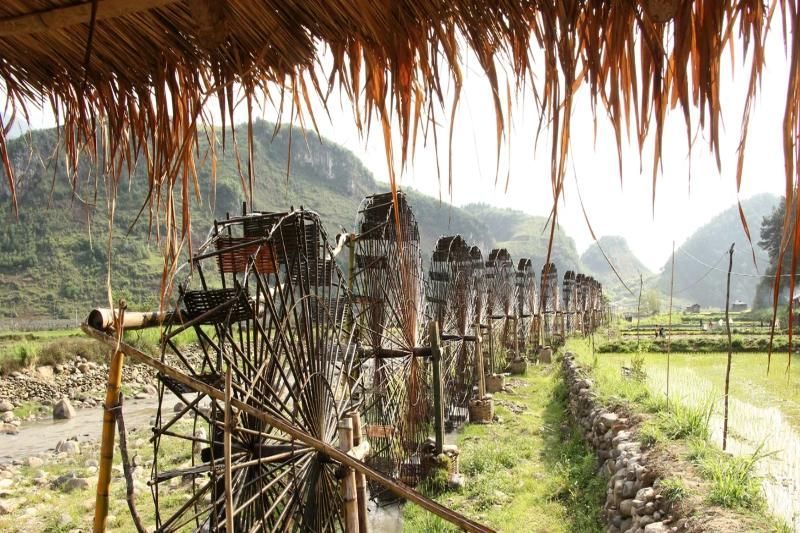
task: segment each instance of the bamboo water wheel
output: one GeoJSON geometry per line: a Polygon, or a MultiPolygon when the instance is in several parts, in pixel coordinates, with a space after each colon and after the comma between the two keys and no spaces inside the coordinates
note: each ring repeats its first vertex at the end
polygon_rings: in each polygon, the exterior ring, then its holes
{"type": "Polygon", "coordinates": [[[532,334],[536,308],[536,284],[535,273],[530,259],[524,258],[519,260],[517,267],[515,282],[516,310],[516,315],[518,319],[517,330],[519,349],[521,354],[526,353],[530,348],[535,346],[534,340],[532,334]]]}
{"type": "Polygon", "coordinates": [[[509,351],[514,349],[513,324],[515,320],[515,301],[514,266],[510,255],[507,250],[503,249],[494,249],[490,252],[486,265],[485,273],[487,296],[487,318],[490,322],[490,359],[492,372],[499,373],[505,371],[507,365],[510,360],[509,351]]]}
{"type": "Polygon", "coordinates": [[[559,285],[558,272],[555,264],[549,263],[544,266],[542,270],[541,280],[541,299],[540,303],[541,307],[541,315],[544,344],[552,344],[558,333],[557,329],[558,315],[560,310],[559,293],[559,285]]]}
{"type": "MultiPolygon", "coordinates": [[[[226,391],[226,395],[286,421],[326,443],[336,445],[338,425],[354,407],[351,390],[359,375],[352,327],[346,327],[343,310],[349,305],[340,270],[336,266],[319,216],[309,211],[299,210],[288,213],[254,213],[216,223],[210,237],[192,260],[193,274],[180,288],[179,307],[185,323],[168,323],[163,334],[162,360],[172,351],[173,367],[197,380],[226,391]],[[193,353],[175,342],[176,335],[189,330],[200,349],[193,353]]],[[[342,501],[337,473],[339,465],[259,419],[234,410],[228,403],[212,399],[160,374],[159,401],[163,403],[171,392],[184,404],[175,412],[158,414],[153,430],[154,458],[151,481],[157,531],[199,530],[216,531],[232,527],[236,531],[342,531],[342,501]],[[191,450],[191,463],[169,469],[164,456],[179,447],[191,450]],[[192,484],[190,496],[175,505],[172,485],[176,479],[192,484]]]]}
{"type": "Polygon", "coordinates": [[[424,446],[432,431],[431,371],[423,345],[428,340],[423,325],[424,285],[417,222],[404,194],[398,193],[396,205],[390,193],[366,197],[359,208],[357,223],[358,236],[355,245],[354,295],[362,358],[365,429],[373,449],[368,463],[375,468],[410,485],[416,485],[425,475],[424,446]]]}
{"type": "Polygon", "coordinates": [[[466,422],[468,415],[468,403],[471,398],[475,377],[475,343],[473,327],[475,320],[476,289],[473,277],[473,262],[469,247],[460,235],[439,238],[431,258],[426,296],[429,316],[438,323],[442,339],[445,343],[443,359],[443,397],[445,421],[448,431],[466,422]]]}
{"type": "Polygon", "coordinates": [[[487,307],[487,284],[485,263],[483,259],[483,255],[479,247],[472,246],[469,252],[471,263],[472,279],[474,303],[473,306],[474,313],[473,320],[473,324],[480,333],[481,337],[481,343],[477,348],[483,352],[483,368],[479,368],[477,359],[476,362],[476,379],[479,372],[485,375],[489,370],[489,354],[487,350],[488,344],[484,339],[484,334],[488,332],[487,315],[486,311],[487,307]]]}

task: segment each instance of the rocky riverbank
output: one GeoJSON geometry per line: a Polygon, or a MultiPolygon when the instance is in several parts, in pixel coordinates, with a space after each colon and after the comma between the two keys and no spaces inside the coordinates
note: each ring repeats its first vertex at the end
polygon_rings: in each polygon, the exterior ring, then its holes
{"type": "MultiPolygon", "coordinates": [[[[13,372],[0,378],[0,433],[13,434],[18,431],[23,422],[51,418],[70,418],[71,409],[102,407],[108,375],[108,363],[88,360],[80,355],[63,364],[34,366],[13,372]]],[[[157,395],[155,371],[146,365],[136,364],[126,364],[123,369],[122,390],[127,398],[146,399],[157,395]]],[[[195,357],[191,350],[187,350],[190,360],[195,357]]]]}

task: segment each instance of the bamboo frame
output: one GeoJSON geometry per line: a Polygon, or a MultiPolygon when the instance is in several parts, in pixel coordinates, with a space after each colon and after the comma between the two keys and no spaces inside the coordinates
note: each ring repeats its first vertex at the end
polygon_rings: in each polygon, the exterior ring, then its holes
{"type": "Polygon", "coordinates": [[[105,343],[114,348],[108,375],[101,438],[100,458],[98,466],[98,479],[96,491],[95,510],[93,521],[93,533],[100,533],[105,531],[109,507],[109,494],[111,479],[111,471],[113,462],[116,418],[113,409],[118,405],[125,354],[121,348],[125,310],[125,303],[120,301],[120,310],[115,320],[117,333],[117,338],[106,337],[112,341],[105,343]]]}

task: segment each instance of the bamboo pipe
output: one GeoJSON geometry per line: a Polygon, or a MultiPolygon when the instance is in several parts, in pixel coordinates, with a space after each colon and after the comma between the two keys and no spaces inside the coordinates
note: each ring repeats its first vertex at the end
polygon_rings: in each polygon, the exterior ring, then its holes
{"type": "MultiPolygon", "coordinates": [[[[172,311],[160,312],[126,312],[121,316],[123,328],[127,330],[134,330],[160,326],[171,319],[176,313],[172,311]]],[[[103,331],[109,331],[115,328],[115,314],[120,315],[113,310],[106,308],[96,308],[91,311],[86,319],[86,323],[95,329],[103,331]]]]}
{"type": "MultiPolygon", "coordinates": [[[[360,533],[368,533],[369,529],[368,522],[368,512],[367,505],[368,503],[366,477],[362,472],[355,473],[356,481],[356,489],[358,508],[358,521],[360,533]]],[[[353,426],[353,443],[355,448],[361,447],[363,439],[360,415],[356,410],[350,413],[353,426]]],[[[363,443],[368,444],[368,441],[363,441],[363,443]]]]}
{"type": "MultiPolygon", "coordinates": [[[[335,460],[350,467],[372,479],[398,496],[406,499],[468,532],[483,533],[493,533],[493,530],[458,513],[421,494],[409,487],[381,473],[359,460],[316,438],[286,421],[267,412],[262,411],[240,400],[233,398],[230,403],[238,410],[266,423],[335,460]]],[[[129,345],[121,341],[118,349],[132,359],[140,363],[145,364],[180,383],[219,401],[224,401],[224,393],[216,388],[189,376],[129,345]]],[[[109,346],[116,346],[116,339],[85,324],[81,328],[89,336],[109,346]]]]}
{"type": "MultiPolygon", "coordinates": [[[[344,509],[345,521],[345,533],[359,533],[359,519],[355,472],[352,468],[345,468],[341,486],[344,509]]],[[[338,427],[339,441],[339,449],[345,453],[349,453],[353,446],[353,422],[350,417],[346,417],[340,420],[338,427]]]]}
{"type": "Polygon", "coordinates": [[[124,329],[125,313],[126,306],[124,301],[120,301],[120,308],[117,318],[118,322],[117,327],[122,329],[118,330],[119,338],[107,337],[111,341],[105,343],[114,348],[108,375],[106,395],[104,405],[103,421],[101,439],[100,460],[98,466],[98,481],[96,491],[95,512],[93,522],[93,532],[100,533],[105,531],[109,507],[109,495],[114,448],[116,418],[112,409],[118,405],[124,360],[124,352],[120,349],[121,343],[121,337],[124,329]]]}

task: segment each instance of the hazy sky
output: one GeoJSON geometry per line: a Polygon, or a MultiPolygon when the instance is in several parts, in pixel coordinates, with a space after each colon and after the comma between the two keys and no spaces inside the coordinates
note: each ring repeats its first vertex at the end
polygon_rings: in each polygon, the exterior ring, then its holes
{"type": "MultiPolygon", "coordinates": [[[[653,209],[651,170],[652,141],[646,148],[640,173],[638,150],[633,142],[624,147],[622,183],[619,176],[616,147],[610,125],[600,109],[596,140],[587,91],[583,87],[574,103],[571,160],[562,203],[559,207],[559,222],[575,240],[580,253],[593,242],[578,203],[573,172],[577,175],[584,203],[596,235],[621,235],[627,239],[632,249],[649,268],[657,272],[669,257],[673,239],[679,246],[696,228],[736,202],[735,175],[743,99],[749,72],[737,57],[734,72],[729,61],[723,61],[722,96],[724,129],[721,134],[722,172],[718,172],[703,134],[698,135],[693,148],[691,182],[684,121],[679,111],[669,117],[665,131],[663,173],[659,174],[657,199],[653,209]]],[[[546,128],[541,135],[538,148],[534,150],[535,131],[539,118],[529,90],[514,103],[512,134],[501,150],[501,180],[495,184],[496,144],[495,114],[487,81],[468,57],[453,141],[454,205],[481,202],[518,209],[532,214],[547,215],[552,205],[549,168],[550,135],[546,128]],[[510,170],[510,183],[505,191],[506,170],[510,170]]],[[[783,195],[784,183],[781,127],[786,91],[787,68],[779,30],[774,32],[766,54],[768,59],[759,98],[753,111],[741,196],[742,200],[763,191],[783,195]]],[[[358,136],[349,105],[334,104],[335,96],[329,100],[330,121],[322,111],[315,114],[322,134],[355,152],[380,181],[389,181],[383,141],[379,125],[366,140],[358,136]]],[[[417,146],[416,157],[403,174],[399,183],[442,198],[445,203],[451,201],[447,189],[447,124],[438,132],[443,183],[437,181],[435,154],[432,146],[417,146]]],[[[32,128],[53,126],[49,113],[33,113],[32,128]]],[[[276,112],[266,109],[261,116],[275,121],[276,112]]],[[[756,238],[760,221],[748,221],[756,238]]],[[[438,118],[447,122],[446,112],[438,118]]]]}

